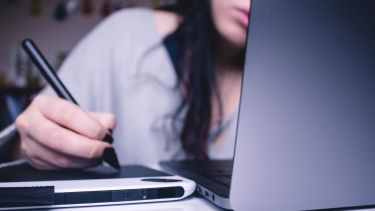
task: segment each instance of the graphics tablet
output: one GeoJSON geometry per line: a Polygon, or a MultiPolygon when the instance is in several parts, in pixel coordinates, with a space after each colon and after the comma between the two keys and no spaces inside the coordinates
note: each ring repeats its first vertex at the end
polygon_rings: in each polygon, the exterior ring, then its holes
{"type": "Polygon", "coordinates": [[[192,194],[195,189],[195,182],[178,176],[172,175],[141,166],[123,166],[120,172],[116,171],[109,167],[101,166],[84,170],[72,170],[40,171],[35,169],[26,164],[4,168],[0,169],[0,210],[31,208],[68,207],[81,206],[117,204],[168,201],[182,199],[192,194]]]}

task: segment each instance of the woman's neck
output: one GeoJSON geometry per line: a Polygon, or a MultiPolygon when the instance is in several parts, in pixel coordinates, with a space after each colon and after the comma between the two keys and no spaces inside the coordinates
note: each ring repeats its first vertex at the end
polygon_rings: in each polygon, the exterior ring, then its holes
{"type": "Polygon", "coordinates": [[[216,74],[217,90],[220,96],[221,106],[221,111],[219,110],[220,106],[214,97],[212,101],[213,105],[213,116],[211,124],[212,126],[216,126],[220,123],[221,119],[232,115],[236,110],[239,103],[243,69],[243,49],[238,48],[228,42],[221,40],[217,40],[216,45],[215,66],[214,66],[216,74]]]}

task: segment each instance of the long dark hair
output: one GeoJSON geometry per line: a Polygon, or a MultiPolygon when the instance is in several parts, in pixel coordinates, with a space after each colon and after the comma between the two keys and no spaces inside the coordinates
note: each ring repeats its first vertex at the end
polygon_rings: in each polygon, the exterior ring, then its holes
{"type": "Polygon", "coordinates": [[[220,119],[222,115],[222,107],[214,69],[215,47],[215,38],[217,34],[212,20],[209,0],[180,0],[177,4],[178,11],[182,17],[182,21],[177,29],[173,34],[174,39],[176,43],[173,56],[176,73],[178,80],[178,88],[180,88],[183,94],[183,98],[181,103],[174,115],[175,124],[177,124],[179,117],[182,113],[186,114],[179,132],[182,146],[186,153],[188,159],[208,159],[208,139],[211,126],[212,112],[212,103],[214,99],[218,102],[220,119]]]}

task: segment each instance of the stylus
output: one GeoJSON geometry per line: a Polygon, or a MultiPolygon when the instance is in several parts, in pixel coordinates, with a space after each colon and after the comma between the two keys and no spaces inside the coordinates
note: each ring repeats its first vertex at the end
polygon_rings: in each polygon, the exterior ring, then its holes
{"type": "MultiPolygon", "coordinates": [[[[78,105],[77,101],[73,97],[68,90],[64,85],[55,72],[36,45],[31,39],[26,39],[22,41],[22,46],[32,61],[36,66],[42,75],[51,86],[57,94],[58,96],[75,104],[78,105]]],[[[120,167],[117,156],[113,148],[106,148],[103,154],[103,160],[115,169],[120,170],[120,167]]],[[[112,144],[113,140],[112,136],[110,132],[108,132],[102,141],[112,144]]]]}

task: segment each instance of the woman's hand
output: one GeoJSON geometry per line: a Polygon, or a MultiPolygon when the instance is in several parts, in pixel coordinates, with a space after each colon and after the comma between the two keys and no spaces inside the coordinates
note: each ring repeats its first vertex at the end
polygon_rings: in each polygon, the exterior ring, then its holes
{"type": "Polygon", "coordinates": [[[16,126],[20,135],[20,141],[19,150],[22,157],[26,159],[33,167],[44,170],[48,169],[69,168],[82,168],[92,166],[98,163],[101,159],[104,149],[112,146],[105,142],[101,141],[109,131],[107,130],[115,128],[115,119],[113,115],[109,113],[89,113],[74,104],[57,97],[45,95],[40,95],[35,98],[31,104],[16,120],[16,126]]]}

